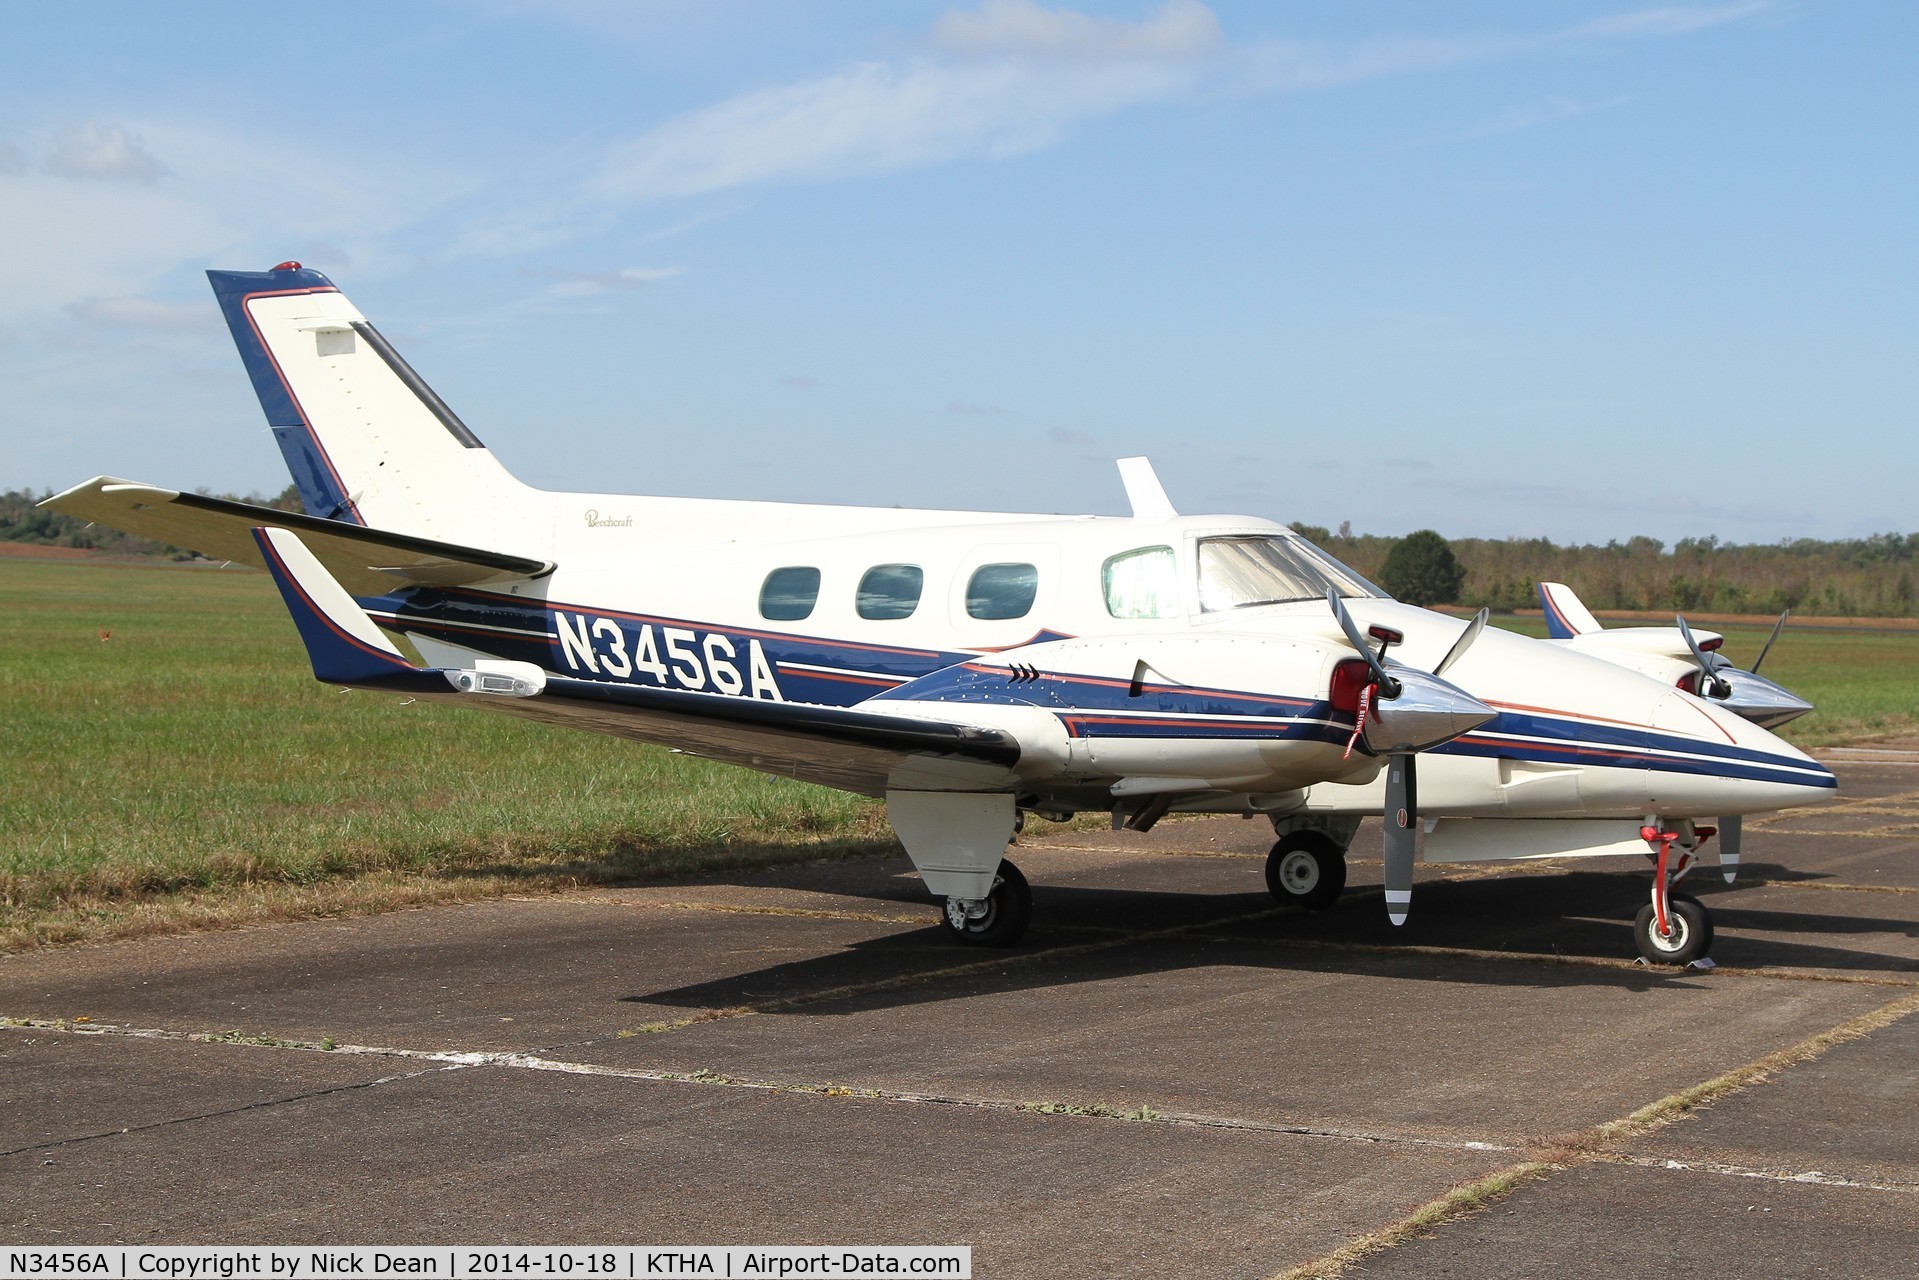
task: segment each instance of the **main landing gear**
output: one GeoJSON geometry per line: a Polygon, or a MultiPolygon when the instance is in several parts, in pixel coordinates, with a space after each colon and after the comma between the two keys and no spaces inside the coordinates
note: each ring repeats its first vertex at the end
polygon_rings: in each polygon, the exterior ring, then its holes
{"type": "Polygon", "coordinates": [[[1641,956],[1651,964],[1688,965],[1705,958],[1715,937],[1709,912],[1696,898],[1670,891],[1693,867],[1693,854],[1714,829],[1694,826],[1688,821],[1679,830],[1667,831],[1653,825],[1642,826],[1640,836],[1656,849],[1651,901],[1639,909],[1634,924],[1634,938],[1641,956]],[[1673,847],[1675,841],[1682,845],[1675,857],[1673,847]]]}
{"type": "Polygon", "coordinates": [[[1268,857],[1265,873],[1268,888],[1278,902],[1316,911],[1330,906],[1342,893],[1346,879],[1345,849],[1329,835],[1318,830],[1300,829],[1288,832],[1275,843],[1268,857]]]}
{"type": "Polygon", "coordinates": [[[1029,926],[1032,914],[1032,896],[1027,881],[1016,865],[1002,858],[989,896],[981,899],[946,898],[942,917],[943,926],[960,942],[972,946],[1007,947],[1016,944],[1029,926]]]}

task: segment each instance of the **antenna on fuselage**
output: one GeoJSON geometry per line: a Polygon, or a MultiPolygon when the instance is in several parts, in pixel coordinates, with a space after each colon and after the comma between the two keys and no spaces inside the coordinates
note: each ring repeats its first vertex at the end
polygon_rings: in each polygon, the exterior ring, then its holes
{"type": "Polygon", "coordinates": [[[1142,520],[1162,520],[1175,518],[1178,514],[1171,503],[1148,458],[1143,456],[1118,459],[1117,463],[1134,518],[1142,520]]]}

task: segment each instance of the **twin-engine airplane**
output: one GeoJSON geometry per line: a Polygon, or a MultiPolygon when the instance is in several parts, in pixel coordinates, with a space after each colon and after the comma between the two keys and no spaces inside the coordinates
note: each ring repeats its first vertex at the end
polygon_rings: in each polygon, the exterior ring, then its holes
{"type": "Polygon", "coordinates": [[[1144,458],[1121,460],[1131,518],[1083,518],[541,492],[517,482],[325,276],[288,262],[266,273],[208,273],[309,516],[100,477],[47,500],[58,510],[269,570],[277,582],[321,681],[477,706],[624,737],[884,799],[892,827],[960,941],[1009,946],[1031,919],[1029,886],[1004,853],[1024,814],[1060,819],[1090,809],[1139,831],[1173,810],[1267,815],[1280,835],[1266,872],[1279,900],[1324,907],[1345,884],[1345,849],[1364,814],[1384,816],[1386,909],[1396,924],[1408,915],[1419,828],[1427,861],[1639,852],[1657,857],[1652,894],[1635,931],[1648,959],[1683,963],[1706,953],[1711,923],[1697,901],[1670,892],[1710,829],[1695,821],[1808,803],[1832,794],[1833,775],[1799,751],[1705,698],[1576,651],[1397,603],[1283,526],[1250,517],[1179,517],[1144,458]],[[406,636],[426,665],[410,662],[387,633],[406,636]]]}

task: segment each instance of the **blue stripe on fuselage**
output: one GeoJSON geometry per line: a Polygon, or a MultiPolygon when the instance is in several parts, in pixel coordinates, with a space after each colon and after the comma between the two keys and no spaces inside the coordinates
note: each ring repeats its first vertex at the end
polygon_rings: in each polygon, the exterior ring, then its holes
{"type": "MultiPolygon", "coordinates": [[[[1043,672],[1035,679],[1010,681],[1006,668],[972,661],[977,655],[836,640],[654,615],[584,608],[463,589],[420,588],[361,602],[383,625],[432,635],[466,647],[582,678],[655,687],[713,688],[714,680],[704,669],[706,636],[723,636],[734,652],[726,658],[739,670],[757,643],[785,700],[841,707],[899,699],[1038,707],[1055,713],[1073,737],[1233,737],[1346,742],[1354,718],[1327,702],[1223,689],[1144,683],[1134,698],[1129,681],[1043,672]],[[616,628],[629,666],[642,653],[644,628],[669,678],[585,670],[577,645],[570,653],[558,637],[564,625],[591,648],[598,668],[612,649],[611,628],[616,628]],[[668,655],[667,628],[692,635],[678,647],[702,668],[703,684],[687,682],[695,663],[668,655]]],[[[1716,743],[1631,725],[1603,724],[1532,710],[1502,709],[1492,722],[1434,751],[1442,754],[1708,775],[1828,787],[1836,785],[1830,773],[1815,765],[1730,743],[1716,743]]]]}

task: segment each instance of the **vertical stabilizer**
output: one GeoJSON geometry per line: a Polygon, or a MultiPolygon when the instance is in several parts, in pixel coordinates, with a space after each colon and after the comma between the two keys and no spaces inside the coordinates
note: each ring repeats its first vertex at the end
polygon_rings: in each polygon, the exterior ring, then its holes
{"type": "Polygon", "coordinates": [[[1548,627],[1549,636],[1554,639],[1570,639],[1578,635],[1601,631],[1600,624],[1569,586],[1561,583],[1540,581],[1536,585],[1548,627]]]}
{"type": "Polygon", "coordinates": [[[291,262],[267,272],[209,271],[208,276],[277,442],[308,513],[417,536],[485,542],[501,505],[524,489],[326,276],[291,262]]]}

